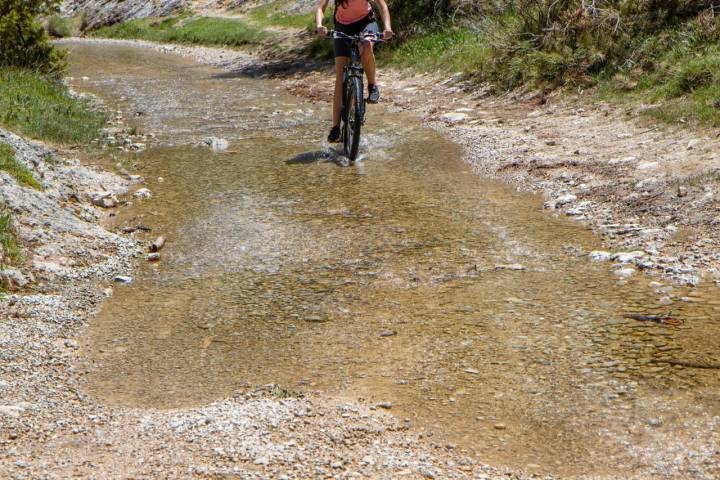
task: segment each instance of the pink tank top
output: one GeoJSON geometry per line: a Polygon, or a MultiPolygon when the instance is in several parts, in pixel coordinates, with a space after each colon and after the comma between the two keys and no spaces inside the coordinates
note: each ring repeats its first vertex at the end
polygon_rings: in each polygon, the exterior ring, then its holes
{"type": "Polygon", "coordinates": [[[372,10],[372,8],[368,0],[348,0],[345,8],[340,0],[337,4],[336,20],[343,25],[348,25],[361,20],[367,16],[372,10]]]}

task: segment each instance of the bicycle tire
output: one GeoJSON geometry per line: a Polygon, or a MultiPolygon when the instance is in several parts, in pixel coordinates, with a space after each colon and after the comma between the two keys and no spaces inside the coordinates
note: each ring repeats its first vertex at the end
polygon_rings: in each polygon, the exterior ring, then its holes
{"type": "Polygon", "coordinates": [[[359,151],[360,138],[363,119],[363,109],[364,105],[363,82],[359,77],[352,77],[348,78],[347,93],[345,96],[345,109],[343,134],[344,152],[350,162],[354,162],[357,158],[359,151]]]}

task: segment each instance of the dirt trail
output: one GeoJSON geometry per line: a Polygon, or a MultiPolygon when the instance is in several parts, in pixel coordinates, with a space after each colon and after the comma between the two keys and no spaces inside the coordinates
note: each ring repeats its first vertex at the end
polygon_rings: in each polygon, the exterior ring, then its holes
{"type": "MultiPolygon", "coordinates": [[[[546,209],[590,225],[604,239],[609,249],[616,251],[641,250],[647,254],[635,263],[637,268],[653,275],[669,275],[683,283],[696,284],[702,279],[720,282],[720,239],[717,234],[720,203],[720,139],[715,131],[701,128],[685,129],[652,123],[639,116],[642,107],[628,110],[606,104],[592,104],[582,98],[494,97],[459,78],[443,79],[435,76],[414,75],[406,71],[388,70],[381,73],[384,98],[395,110],[413,112],[434,128],[444,131],[466,147],[466,158],[480,174],[506,180],[523,189],[542,193],[547,198],[546,209]]],[[[287,79],[290,91],[310,98],[327,101],[332,87],[329,71],[296,74],[287,79]]]]}
{"type": "MultiPolygon", "coordinates": [[[[112,174],[97,173],[36,143],[26,141],[0,130],[1,137],[15,145],[27,166],[45,177],[46,191],[28,194],[3,174],[3,194],[17,213],[21,238],[31,244],[35,271],[45,271],[31,291],[3,296],[0,307],[0,477],[16,479],[59,478],[352,478],[507,478],[508,472],[520,479],[525,475],[483,465],[464,451],[447,447],[418,432],[411,432],[403,422],[371,404],[356,404],[313,395],[308,398],[292,396],[279,385],[238,385],[228,397],[196,408],[183,407],[166,410],[110,406],[87,394],[85,377],[96,368],[80,350],[88,323],[108,296],[115,295],[116,285],[132,280],[132,257],[142,258],[139,233],[110,232],[99,223],[116,210],[92,206],[95,198],[112,198],[117,205],[147,201],[148,193],[130,194],[146,180],[126,173],[126,179],[112,174]]],[[[194,61],[168,57],[172,66],[188,69],[198,68],[194,61]]],[[[120,353],[122,339],[114,338],[112,353],[120,353]]],[[[146,145],[138,143],[134,151],[141,151],[154,141],[148,136],[146,145]]],[[[134,155],[116,147],[116,156],[134,155]]],[[[110,132],[121,145],[126,144],[118,133],[110,132]]],[[[147,65],[157,68],[159,54],[147,65]]]]}
{"type": "MultiPolygon", "coordinates": [[[[88,320],[100,305],[110,272],[125,273],[125,260],[100,272],[51,278],[47,291],[32,295],[12,295],[2,303],[4,321],[0,414],[0,470],[16,478],[83,476],[126,477],[187,477],[292,478],[364,476],[374,478],[503,478],[507,472],[483,466],[460,451],[408,431],[397,419],[369,407],[317,398],[286,400],[276,387],[239,389],[233,397],[201,408],[163,411],[108,407],[86,397],[77,387],[85,371],[77,368],[78,340],[88,320]]],[[[482,174],[507,179],[522,188],[542,192],[548,199],[547,209],[585,221],[603,235],[610,249],[623,250],[643,249],[643,255],[615,265],[669,275],[683,282],[696,283],[702,275],[717,281],[720,262],[717,233],[719,142],[711,131],[673,129],[648,124],[616,107],[550,99],[520,98],[494,99],[464,85],[461,80],[409,75],[405,72],[385,71],[382,75],[385,99],[395,110],[412,112],[466,146],[467,159],[482,174]]],[[[282,76],[290,92],[326,102],[331,87],[328,70],[279,74],[283,63],[268,66],[236,51],[169,46],[153,47],[184,54],[239,74],[282,76]]],[[[670,453],[691,468],[715,447],[708,443],[706,451],[688,453],[677,443],[670,453]]],[[[125,258],[133,253],[128,244],[108,236],[124,246],[125,258]]],[[[652,462],[652,452],[642,451],[638,456],[652,462]]],[[[663,436],[651,433],[661,450],[663,436]]],[[[664,474],[678,474],[670,462],[664,474]]],[[[628,432],[629,447],[637,432],[628,432]]]]}
{"type": "MultiPolygon", "coordinates": [[[[682,128],[654,123],[642,115],[643,105],[631,108],[591,102],[582,97],[523,95],[492,96],[484,89],[459,77],[445,78],[437,75],[417,74],[404,70],[384,69],[379,73],[385,102],[394,111],[414,113],[431,127],[445,132],[466,147],[466,160],[482,175],[507,181],[522,190],[542,193],[547,199],[546,207],[553,215],[566,215],[590,227],[603,238],[609,251],[594,258],[606,259],[616,252],[639,251],[644,253],[630,262],[615,262],[612,268],[639,271],[660,277],[669,276],[681,283],[695,285],[703,281],[720,283],[720,239],[718,235],[720,204],[720,139],[716,130],[697,127],[682,128]]],[[[225,49],[164,46],[164,50],[192,56],[201,62],[217,66],[233,74],[281,78],[291,93],[316,101],[331,102],[332,71],[326,64],[301,58],[290,52],[280,54],[272,49],[249,54],[225,49]]],[[[292,42],[295,46],[308,40],[308,33],[295,32],[292,42]]]]}

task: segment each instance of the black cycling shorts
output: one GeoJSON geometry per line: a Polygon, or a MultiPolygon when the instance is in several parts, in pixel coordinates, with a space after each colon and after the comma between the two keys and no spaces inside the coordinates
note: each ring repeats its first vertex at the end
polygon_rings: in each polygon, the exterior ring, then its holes
{"type": "MultiPolygon", "coordinates": [[[[379,26],[372,11],[368,16],[361,20],[348,25],[342,24],[336,21],[335,24],[335,30],[349,35],[357,35],[363,32],[375,33],[379,33],[379,26]]],[[[351,57],[351,44],[349,40],[343,39],[334,39],[334,57],[351,57]]]]}

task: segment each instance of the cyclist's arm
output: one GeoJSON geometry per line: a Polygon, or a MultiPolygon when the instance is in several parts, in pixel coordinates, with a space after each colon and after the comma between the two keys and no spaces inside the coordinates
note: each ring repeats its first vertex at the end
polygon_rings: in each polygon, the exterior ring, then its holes
{"type": "Polygon", "coordinates": [[[316,10],[316,29],[319,31],[323,26],[324,21],[325,11],[330,0],[320,0],[319,4],[316,10]]]}
{"type": "Polygon", "coordinates": [[[380,13],[384,27],[384,31],[392,35],[392,29],[391,18],[390,14],[389,9],[385,0],[375,0],[376,4],[380,10],[380,13]]]}

